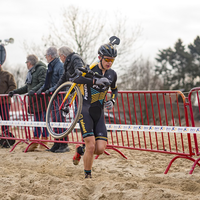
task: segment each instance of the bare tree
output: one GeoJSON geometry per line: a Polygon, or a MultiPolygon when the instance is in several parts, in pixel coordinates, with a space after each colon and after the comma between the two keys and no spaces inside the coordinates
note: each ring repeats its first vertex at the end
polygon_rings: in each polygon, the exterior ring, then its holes
{"type": "Polygon", "coordinates": [[[142,34],[142,28],[138,25],[133,26],[133,22],[131,22],[124,16],[120,13],[116,13],[114,17],[114,23],[110,24],[109,23],[110,30],[108,27],[107,36],[109,37],[110,32],[119,37],[121,41],[119,46],[117,47],[118,53],[117,62],[116,60],[117,65],[114,65],[115,69],[120,73],[120,75],[125,73],[126,72],[128,67],[134,62],[135,63],[139,61],[140,56],[136,55],[134,52],[140,47],[139,44],[139,40],[142,34]]]}
{"type": "Polygon", "coordinates": [[[119,84],[121,88],[134,89],[142,88],[145,89],[151,88],[154,84],[150,85],[147,83],[148,79],[151,83],[153,76],[149,74],[151,72],[150,63],[142,63],[140,57],[135,56],[135,52],[139,47],[137,43],[142,33],[140,26],[133,26],[132,23],[127,20],[127,18],[118,13],[115,15],[108,13],[94,13],[72,6],[62,9],[61,16],[59,23],[51,16],[50,23],[49,34],[42,37],[42,43],[39,45],[32,43],[24,42],[24,47],[28,54],[35,53],[41,60],[45,61],[44,58],[45,50],[50,46],[54,46],[59,47],[63,45],[69,45],[75,52],[79,53],[87,64],[91,64],[96,59],[99,46],[104,43],[107,43],[110,36],[116,35],[121,41],[119,46],[117,47],[118,55],[113,67],[117,71],[119,79],[119,84]],[[151,76],[151,81],[147,78],[151,76]]]}
{"type": "Polygon", "coordinates": [[[54,46],[59,47],[63,45],[67,45],[72,48],[75,52],[79,53],[85,61],[90,63],[94,61],[96,57],[97,53],[94,49],[100,42],[101,34],[104,29],[104,24],[103,19],[98,17],[98,15],[92,14],[86,11],[80,10],[78,7],[71,6],[66,9],[62,10],[61,22],[59,25],[51,15],[51,21],[49,29],[49,35],[44,35],[42,38],[42,45],[33,44],[35,43],[30,44],[26,41],[24,41],[24,47],[26,51],[30,53],[37,52],[37,54],[42,60],[44,57],[44,53],[46,48],[50,46],[54,46]]]}
{"type": "Polygon", "coordinates": [[[87,11],[80,12],[80,9],[75,7],[70,7],[70,9],[66,10],[64,10],[63,15],[63,26],[64,30],[62,31],[66,32],[72,44],[72,48],[74,48],[82,57],[85,61],[89,61],[90,59],[90,62],[94,61],[95,57],[94,48],[99,42],[98,41],[102,32],[103,32],[104,28],[104,21],[98,15],[92,14],[89,15],[87,11]]]}
{"type": "Polygon", "coordinates": [[[139,61],[132,63],[129,68],[128,67],[126,71],[119,79],[118,88],[122,90],[157,90],[161,88],[162,82],[155,73],[154,69],[154,65],[148,60],[140,59],[139,61]]]}
{"type": "MultiPolygon", "coordinates": [[[[98,49],[101,44],[108,42],[109,37],[114,35],[118,36],[121,40],[121,44],[119,45],[118,52],[119,52],[116,64],[114,65],[117,70],[119,65],[124,66],[124,57],[128,58],[127,56],[127,52],[131,52],[134,48],[134,45],[141,32],[139,27],[135,28],[131,27],[127,22],[126,18],[118,15],[114,16],[114,23],[108,25],[109,18],[106,13],[95,13],[89,12],[76,7],[71,6],[66,9],[63,9],[61,19],[59,25],[51,15],[51,20],[49,32],[49,36],[43,36],[42,41],[42,45],[30,44],[25,41],[24,46],[28,53],[32,53],[36,52],[38,56],[42,59],[44,58],[44,53],[46,48],[50,46],[55,46],[59,47],[63,45],[67,45],[71,47],[76,52],[80,54],[85,61],[89,64],[93,62],[96,58],[98,49]],[[123,64],[120,64],[120,57],[123,58],[123,64]]],[[[128,62],[125,64],[128,65],[128,62]]]]}

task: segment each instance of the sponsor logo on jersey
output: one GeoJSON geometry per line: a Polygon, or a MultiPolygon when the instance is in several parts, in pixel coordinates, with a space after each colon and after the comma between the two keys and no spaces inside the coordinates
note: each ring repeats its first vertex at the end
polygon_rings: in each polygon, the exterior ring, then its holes
{"type": "Polygon", "coordinates": [[[87,100],[88,100],[88,94],[87,85],[85,83],[84,88],[84,99],[87,100]]]}

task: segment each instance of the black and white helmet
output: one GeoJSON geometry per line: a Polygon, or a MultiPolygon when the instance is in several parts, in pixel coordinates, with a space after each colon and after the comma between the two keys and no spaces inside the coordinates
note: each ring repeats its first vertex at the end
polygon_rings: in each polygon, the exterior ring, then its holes
{"type": "Polygon", "coordinates": [[[98,50],[98,54],[103,57],[104,56],[113,57],[117,57],[117,51],[112,44],[108,43],[108,44],[101,45],[99,49],[98,50]]]}

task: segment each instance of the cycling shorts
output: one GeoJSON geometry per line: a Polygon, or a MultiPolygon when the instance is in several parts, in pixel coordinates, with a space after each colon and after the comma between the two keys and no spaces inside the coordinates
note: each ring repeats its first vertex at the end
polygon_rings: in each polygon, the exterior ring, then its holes
{"type": "Polygon", "coordinates": [[[80,128],[81,128],[82,137],[85,138],[90,136],[94,136],[95,138],[95,140],[102,140],[107,141],[107,131],[104,118],[104,112],[102,108],[98,106],[84,105],[83,104],[82,112],[79,119],[80,128]]]}

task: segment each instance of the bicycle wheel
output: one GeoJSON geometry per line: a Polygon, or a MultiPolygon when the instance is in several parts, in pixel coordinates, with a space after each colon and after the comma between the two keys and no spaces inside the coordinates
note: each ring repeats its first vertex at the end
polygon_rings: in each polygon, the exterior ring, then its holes
{"type": "Polygon", "coordinates": [[[73,130],[79,119],[80,114],[82,109],[82,95],[80,90],[78,86],[76,85],[73,89],[61,108],[60,107],[65,97],[73,83],[71,82],[66,82],[57,88],[57,89],[53,94],[50,100],[47,108],[46,117],[46,121],[47,129],[50,135],[55,138],[58,139],[64,138],[66,136],[73,130]]]}

